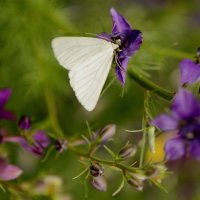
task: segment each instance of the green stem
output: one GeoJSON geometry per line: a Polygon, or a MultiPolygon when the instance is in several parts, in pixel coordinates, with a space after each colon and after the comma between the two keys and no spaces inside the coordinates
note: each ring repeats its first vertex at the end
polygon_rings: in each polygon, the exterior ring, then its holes
{"type": "Polygon", "coordinates": [[[45,97],[46,102],[48,111],[49,113],[50,120],[52,127],[56,133],[58,137],[63,137],[63,135],[60,128],[58,121],[57,114],[56,106],[53,94],[51,92],[48,88],[47,86],[44,91],[45,97]]]}
{"type": "Polygon", "coordinates": [[[148,111],[147,111],[149,103],[149,91],[145,91],[144,100],[144,109],[143,120],[142,124],[143,130],[142,143],[141,150],[140,154],[139,167],[142,167],[143,164],[145,151],[146,143],[147,132],[146,131],[148,124],[148,111]]]}
{"type": "Polygon", "coordinates": [[[115,167],[122,170],[124,173],[124,171],[128,171],[133,173],[137,173],[139,171],[137,170],[141,170],[139,168],[129,167],[126,166],[119,163],[115,161],[110,161],[98,158],[95,157],[87,153],[84,153],[77,150],[73,148],[70,148],[70,150],[71,150],[75,153],[81,157],[91,160],[91,161],[100,163],[106,165],[113,167],[115,167]]]}
{"type": "Polygon", "coordinates": [[[128,72],[129,75],[131,79],[132,79],[140,85],[147,90],[148,90],[167,100],[171,100],[173,97],[175,93],[173,93],[163,88],[162,88],[146,78],[140,74],[139,74],[132,69],[129,69],[128,72]]]}

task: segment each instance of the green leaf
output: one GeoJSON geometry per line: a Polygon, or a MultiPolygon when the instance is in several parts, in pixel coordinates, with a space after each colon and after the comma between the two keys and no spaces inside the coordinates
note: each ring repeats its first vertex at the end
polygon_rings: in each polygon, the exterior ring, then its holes
{"type": "Polygon", "coordinates": [[[86,168],[80,173],[76,176],[72,178],[73,180],[78,178],[88,171],[89,169],[89,167],[86,168]]]}
{"type": "Polygon", "coordinates": [[[111,195],[113,196],[115,196],[123,189],[124,185],[124,181],[125,183],[124,178],[122,175],[122,180],[119,186],[116,191],[111,195]]]}
{"type": "Polygon", "coordinates": [[[87,137],[83,135],[81,135],[81,136],[90,147],[91,145],[91,143],[87,137]]]}
{"type": "Polygon", "coordinates": [[[115,159],[116,157],[115,153],[108,147],[105,145],[103,146],[106,151],[111,155],[111,157],[115,159]]]}
{"type": "Polygon", "coordinates": [[[86,125],[88,130],[88,132],[91,138],[92,138],[92,131],[88,121],[86,121],[86,125]]]}
{"type": "Polygon", "coordinates": [[[52,151],[54,148],[53,144],[47,151],[44,157],[41,161],[41,162],[45,162],[50,155],[52,151]]]}
{"type": "Polygon", "coordinates": [[[6,192],[6,190],[2,184],[0,184],[0,189],[4,192],[6,192]]]}

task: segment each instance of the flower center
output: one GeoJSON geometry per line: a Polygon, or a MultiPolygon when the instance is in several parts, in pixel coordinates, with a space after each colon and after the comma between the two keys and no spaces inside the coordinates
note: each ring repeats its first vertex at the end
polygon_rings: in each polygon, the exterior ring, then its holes
{"type": "Polygon", "coordinates": [[[194,137],[195,137],[193,132],[190,132],[186,134],[186,138],[190,140],[194,139],[194,137]]]}

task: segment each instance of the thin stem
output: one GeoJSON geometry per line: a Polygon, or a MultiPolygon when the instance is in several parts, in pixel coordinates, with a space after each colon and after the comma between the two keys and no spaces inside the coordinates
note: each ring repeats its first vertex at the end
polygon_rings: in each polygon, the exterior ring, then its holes
{"type": "Polygon", "coordinates": [[[119,168],[120,169],[123,171],[128,171],[133,173],[137,173],[139,169],[138,168],[128,167],[119,163],[115,161],[110,161],[98,158],[95,157],[87,153],[81,152],[73,148],[70,148],[70,150],[71,150],[75,153],[81,157],[83,157],[91,160],[91,161],[100,163],[106,165],[119,168]]]}
{"type": "Polygon", "coordinates": [[[145,91],[144,100],[144,107],[143,122],[142,121],[143,125],[143,130],[142,143],[141,150],[140,154],[139,167],[142,167],[143,164],[145,151],[146,143],[147,132],[146,129],[148,125],[148,114],[149,98],[149,91],[145,91]]]}
{"type": "Polygon", "coordinates": [[[139,74],[132,69],[129,69],[128,73],[131,79],[132,79],[144,88],[150,91],[167,100],[171,100],[173,98],[174,94],[174,92],[171,92],[163,88],[162,88],[146,78],[140,74],[139,74]]]}
{"type": "Polygon", "coordinates": [[[49,112],[50,120],[52,127],[56,133],[58,137],[63,137],[63,135],[60,128],[58,121],[57,114],[56,106],[53,94],[52,94],[48,88],[47,86],[44,91],[45,97],[46,102],[48,111],[49,112]]]}

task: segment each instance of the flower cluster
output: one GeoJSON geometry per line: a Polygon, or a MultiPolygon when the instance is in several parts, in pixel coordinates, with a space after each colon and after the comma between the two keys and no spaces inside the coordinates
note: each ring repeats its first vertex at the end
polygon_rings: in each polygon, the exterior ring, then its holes
{"type": "MultiPolygon", "coordinates": [[[[7,181],[15,179],[19,177],[22,173],[22,169],[14,165],[8,163],[7,158],[5,158],[5,156],[0,155],[0,181],[7,181]]],[[[4,120],[2,119],[9,120],[15,120],[16,118],[13,112],[9,111],[7,111],[4,107],[11,95],[11,91],[9,88],[5,88],[0,90],[0,120],[4,120]]],[[[2,129],[0,129],[0,144],[3,143],[5,138],[4,137],[5,131],[2,129]]]]}
{"type": "MultiPolygon", "coordinates": [[[[23,147],[25,150],[35,155],[40,156],[44,156],[44,155],[46,151],[49,147],[51,143],[51,139],[50,139],[47,134],[44,130],[40,130],[34,131],[32,134],[31,127],[31,119],[29,116],[23,115],[20,119],[18,123],[18,126],[22,132],[22,134],[20,135],[9,136],[7,130],[2,128],[0,130],[0,144],[2,145],[6,143],[16,143],[23,147]]],[[[6,157],[2,155],[0,155],[0,181],[7,181],[15,179],[19,177],[22,173],[22,169],[14,165],[8,163],[8,161],[6,157]]],[[[0,120],[7,120],[16,121],[16,117],[13,112],[9,111],[7,111],[4,107],[11,95],[11,89],[7,88],[5,88],[0,90],[0,120]]],[[[67,141],[63,139],[57,139],[55,142],[55,147],[54,145],[55,150],[59,152],[60,153],[67,149],[67,141]]]]}
{"type": "Polygon", "coordinates": [[[168,141],[165,146],[166,156],[168,160],[174,160],[180,158],[189,154],[198,159],[200,159],[200,102],[196,99],[194,97],[191,93],[184,89],[181,89],[176,95],[173,101],[171,108],[171,114],[163,114],[159,116],[153,120],[152,124],[158,127],[164,131],[177,131],[177,137],[168,141]]]}
{"type": "MultiPolygon", "coordinates": [[[[152,121],[152,125],[156,126],[162,130],[166,132],[175,131],[177,136],[175,138],[171,139],[167,142],[165,146],[166,158],[168,160],[174,160],[179,159],[185,157],[191,156],[200,161],[200,103],[198,99],[193,96],[193,94],[185,89],[181,88],[174,97],[171,107],[171,112],[168,114],[163,114],[157,117],[152,121]]],[[[183,60],[180,64],[181,77],[180,81],[182,85],[189,84],[193,83],[199,80],[200,76],[200,65],[199,61],[200,57],[200,48],[198,48],[197,53],[196,62],[188,59],[183,60]]]]}

